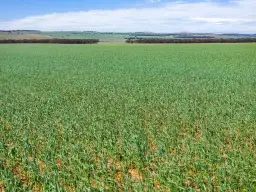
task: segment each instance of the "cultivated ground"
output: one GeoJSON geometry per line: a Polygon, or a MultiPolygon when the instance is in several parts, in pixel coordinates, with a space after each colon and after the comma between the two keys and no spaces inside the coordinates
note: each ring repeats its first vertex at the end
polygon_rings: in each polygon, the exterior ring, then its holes
{"type": "Polygon", "coordinates": [[[252,191],[256,189],[256,44],[201,44],[179,45],[138,45],[116,44],[100,44],[98,45],[0,45],[0,191],[26,191],[30,190],[41,191],[84,191],[88,190],[121,191],[183,191],[252,191]]]}
{"type": "Polygon", "coordinates": [[[50,35],[38,34],[25,33],[21,32],[11,32],[13,33],[5,32],[0,32],[0,40],[5,39],[13,39],[17,40],[22,39],[51,39],[54,37],[48,36],[50,35]]]}

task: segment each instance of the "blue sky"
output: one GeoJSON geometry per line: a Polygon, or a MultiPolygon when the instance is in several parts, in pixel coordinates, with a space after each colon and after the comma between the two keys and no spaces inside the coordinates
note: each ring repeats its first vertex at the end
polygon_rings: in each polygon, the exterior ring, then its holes
{"type": "Polygon", "coordinates": [[[167,32],[229,32],[256,33],[256,0],[121,0],[29,0],[7,0],[1,2],[0,13],[0,29],[26,29],[51,30],[86,30],[109,31],[144,31],[167,32]]]}
{"type": "Polygon", "coordinates": [[[124,8],[131,7],[139,3],[139,0],[122,0],[124,1],[116,0],[2,0],[0,10],[0,16],[1,20],[11,19],[15,19],[28,16],[34,15],[45,14],[55,12],[65,12],[82,11],[86,11],[94,9],[109,9],[124,8]]]}

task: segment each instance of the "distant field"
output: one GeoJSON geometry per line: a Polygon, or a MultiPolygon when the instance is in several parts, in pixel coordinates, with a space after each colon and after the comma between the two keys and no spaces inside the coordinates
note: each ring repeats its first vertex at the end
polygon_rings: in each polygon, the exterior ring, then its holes
{"type": "Polygon", "coordinates": [[[3,39],[17,39],[15,40],[24,39],[52,39],[53,37],[46,35],[38,34],[22,33],[12,33],[4,32],[0,32],[0,40],[3,39]]]}
{"type": "Polygon", "coordinates": [[[27,31],[16,31],[6,32],[0,31],[0,40],[3,39],[47,39],[51,38],[70,39],[98,39],[102,42],[116,42],[120,43],[124,42],[128,38],[159,38],[170,39],[177,38],[175,39],[186,38],[200,38],[204,39],[208,38],[212,39],[217,38],[229,39],[230,38],[256,38],[255,34],[247,35],[249,34],[203,34],[205,33],[199,34],[189,33],[165,34],[145,32],[127,33],[106,33],[102,32],[82,31],[45,31],[27,31]]]}
{"type": "Polygon", "coordinates": [[[107,34],[93,33],[75,32],[42,32],[43,35],[51,36],[55,38],[62,38],[79,39],[100,39],[100,41],[107,42],[123,42],[125,41],[125,37],[128,37],[128,35],[122,34],[107,34]]]}
{"type": "Polygon", "coordinates": [[[93,33],[73,32],[28,32],[25,31],[21,32],[14,32],[10,33],[6,32],[0,32],[0,40],[3,39],[50,39],[54,38],[67,39],[100,39],[100,41],[107,42],[124,42],[126,37],[128,37],[128,35],[118,34],[105,34],[93,33]]]}
{"type": "Polygon", "coordinates": [[[82,45],[31,45],[0,45],[0,190],[11,191],[100,191],[196,191],[256,191],[256,48],[256,44],[202,44],[180,45],[138,45],[116,44],[82,45]]]}

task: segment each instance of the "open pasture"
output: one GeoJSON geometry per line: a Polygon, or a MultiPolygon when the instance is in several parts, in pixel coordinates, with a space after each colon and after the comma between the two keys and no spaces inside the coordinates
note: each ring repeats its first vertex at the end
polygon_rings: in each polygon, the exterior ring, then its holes
{"type": "Polygon", "coordinates": [[[0,45],[0,191],[129,191],[181,191],[185,190],[196,191],[256,191],[256,44],[220,44],[154,45],[101,44],[97,45],[28,45],[0,45]]]}

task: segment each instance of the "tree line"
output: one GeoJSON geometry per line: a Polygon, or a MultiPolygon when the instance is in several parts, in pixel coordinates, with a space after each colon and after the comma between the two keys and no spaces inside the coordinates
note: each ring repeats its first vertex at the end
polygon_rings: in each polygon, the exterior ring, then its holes
{"type": "Polygon", "coordinates": [[[95,44],[99,42],[99,39],[23,39],[17,40],[11,39],[8,39],[4,40],[0,40],[0,44],[18,43],[35,43],[52,44],[95,44]]]}
{"type": "Polygon", "coordinates": [[[163,44],[168,43],[172,44],[179,43],[247,43],[256,42],[256,38],[238,38],[220,39],[204,39],[206,38],[202,39],[201,38],[197,39],[193,38],[194,39],[173,39],[155,38],[140,38],[138,39],[130,38],[126,40],[126,43],[152,43],[163,44]]]}

